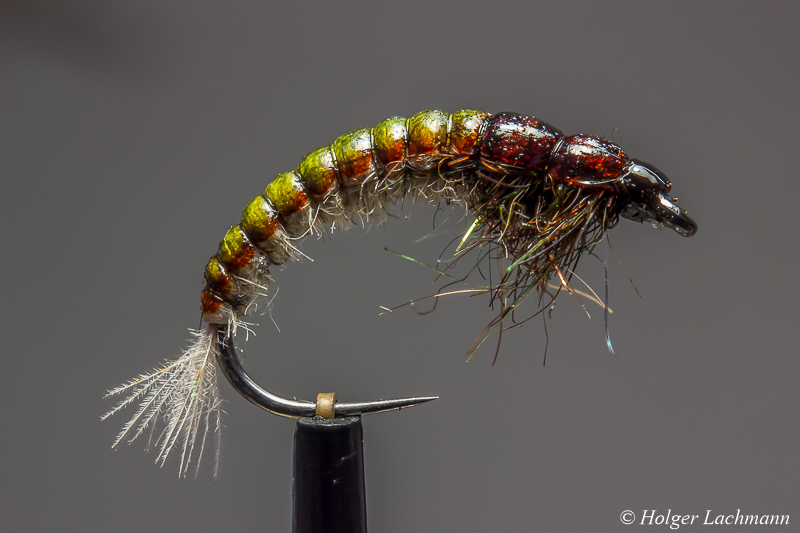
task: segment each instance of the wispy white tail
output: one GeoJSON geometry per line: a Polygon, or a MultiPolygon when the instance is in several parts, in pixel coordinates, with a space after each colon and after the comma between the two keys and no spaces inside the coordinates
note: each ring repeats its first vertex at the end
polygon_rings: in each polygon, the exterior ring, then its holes
{"type": "Polygon", "coordinates": [[[165,362],[161,367],[109,391],[106,396],[124,396],[117,406],[102,416],[103,420],[130,405],[138,402],[138,409],[134,415],[124,426],[112,446],[116,446],[126,438],[131,443],[143,434],[148,432],[148,448],[153,444],[159,449],[156,460],[162,467],[173,448],[181,452],[179,476],[185,476],[194,457],[196,461],[196,476],[210,432],[216,448],[214,474],[218,474],[221,427],[221,411],[215,363],[217,351],[216,344],[217,326],[209,325],[205,329],[193,332],[195,339],[178,359],[165,362]],[[166,425],[155,438],[159,417],[166,425]]]}

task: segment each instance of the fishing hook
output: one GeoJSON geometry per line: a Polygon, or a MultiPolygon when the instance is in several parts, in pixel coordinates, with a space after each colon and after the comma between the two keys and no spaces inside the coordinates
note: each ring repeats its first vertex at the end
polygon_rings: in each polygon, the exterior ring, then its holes
{"type": "Polygon", "coordinates": [[[438,399],[438,396],[428,397],[416,397],[366,402],[338,403],[334,394],[329,393],[319,394],[317,403],[303,400],[290,400],[274,394],[260,387],[245,371],[238,356],[232,335],[222,328],[217,332],[218,358],[219,367],[231,385],[250,402],[276,415],[291,418],[322,416],[326,418],[341,418],[405,408],[438,399]]]}

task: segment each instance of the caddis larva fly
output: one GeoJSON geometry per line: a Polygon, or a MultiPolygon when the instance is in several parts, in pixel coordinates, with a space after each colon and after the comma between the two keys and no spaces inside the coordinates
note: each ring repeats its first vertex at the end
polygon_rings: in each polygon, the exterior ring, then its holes
{"type": "Polygon", "coordinates": [[[372,128],[353,131],[304,157],[295,169],[279,175],[245,207],[240,222],[227,231],[205,269],[201,303],[202,317],[207,325],[179,358],[108,392],[125,398],[103,418],[137,402],[139,408],[113,444],[145,434],[159,446],[157,461],[162,464],[173,449],[180,450],[180,475],[185,475],[194,456],[198,465],[210,432],[218,447],[221,425],[216,368],[217,334],[231,334],[244,325],[243,318],[263,304],[271,281],[268,268],[302,256],[296,246],[302,238],[330,227],[347,227],[354,218],[366,223],[381,219],[387,207],[406,197],[422,202],[452,203],[464,206],[471,223],[454,251],[456,259],[474,250],[479,261],[489,256],[501,274],[487,291],[501,310],[486,331],[502,326],[527,296],[537,293],[541,310],[550,283],[567,289],[580,256],[591,251],[621,218],[667,226],[686,238],[695,234],[698,225],[667,196],[672,183],[654,166],[629,157],[619,146],[600,137],[580,134],[567,136],[549,124],[531,116],[507,112],[492,115],[477,110],[461,110],[451,114],[430,109],[408,118],[392,117],[372,128]],[[163,419],[167,427],[154,431],[158,419],[163,419]]]}

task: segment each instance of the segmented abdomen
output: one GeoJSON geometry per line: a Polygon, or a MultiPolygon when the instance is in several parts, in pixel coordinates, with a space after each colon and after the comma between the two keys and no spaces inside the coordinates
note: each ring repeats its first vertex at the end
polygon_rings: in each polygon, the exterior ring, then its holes
{"type": "Polygon", "coordinates": [[[203,319],[210,323],[225,323],[246,314],[259,295],[264,295],[269,281],[268,264],[280,264],[299,254],[292,241],[319,230],[324,223],[346,227],[350,218],[368,219],[382,214],[386,203],[403,195],[466,202],[474,209],[483,203],[487,194],[496,194],[497,187],[488,192],[484,184],[501,182],[507,176],[524,177],[532,185],[548,176],[555,182],[578,186],[614,180],[629,160],[619,147],[598,137],[582,135],[564,136],[560,130],[531,116],[503,112],[493,116],[481,111],[463,110],[451,114],[429,109],[410,118],[394,117],[385,120],[372,129],[362,129],[340,136],[329,146],[318,149],[305,156],[294,170],[280,174],[244,210],[241,221],[226,233],[215,256],[207,263],[201,301],[203,319]]]}

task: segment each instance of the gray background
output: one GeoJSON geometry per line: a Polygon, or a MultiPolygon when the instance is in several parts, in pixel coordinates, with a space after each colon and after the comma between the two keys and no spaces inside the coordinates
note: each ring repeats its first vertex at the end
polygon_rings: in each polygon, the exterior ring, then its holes
{"type": "MultiPolygon", "coordinates": [[[[800,520],[798,304],[798,110],[800,47],[797,3],[481,2],[71,2],[5,1],[0,29],[2,190],[2,369],[0,383],[0,531],[289,531],[293,422],[262,413],[222,384],[226,400],[222,474],[215,484],[206,465],[198,479],[178,479],[175,459],[159,470],[138,443],[112,451],[109,447],[125,416],[100,423],[104,391],[180,352],[190,327],[197,327],[202,268],[226,229],[269,180],[341,133],[427,108],[505,110],[534,114],[566,131],[602,134],[669,174],[682,203],[701,226],[694,239],[624,221],[611,234],[616,253],[644,296],[639,299],[614,259],[610,259],[611,334],[620,359],[609,356],[597,307],[589,321],[573,299],[562,297],[549,324],[548,361],[543,369],[544,331],[540,320],[505,334],[498,365],[492,367],[493,342],[465,364],[466,349],[492,314],[484,298],[450,297],[431,315],[419,316],[408,308],[380,318],[376,310],[432,293],[432,272],[382,251],[384,246],[431,262],[465,224],[455,216],[430,239],[433,209],[408,209],[381,227],[304,243],[313,261],[273,270],[281,289],[272,312],[282,334],[264,317],[247,346],[246,366],[263,385],[282,393],[312,400],[317,392],[334,390],[343,401],[439,393],[433,405],[365,418],[369,519],[371,531],[628,531],[648,529],[619,523],[623,511],[789,514],[795,531],[800,520]]],[[[602,265],[584,260],[578,274],[602,289],[602,265]]]]}

